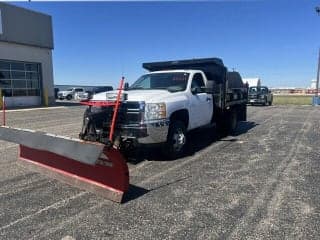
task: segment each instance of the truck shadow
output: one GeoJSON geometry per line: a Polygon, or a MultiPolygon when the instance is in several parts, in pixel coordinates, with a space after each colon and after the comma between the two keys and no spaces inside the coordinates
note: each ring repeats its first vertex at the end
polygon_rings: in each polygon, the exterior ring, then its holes
{"type": "MultiPolygon", "coordinates": [[[[232,134],[223,133],[218,131],[214,128],[206,128],[198,129],[191,131],[188,135],[188,139],[189,139],[186,153],[183,157],[194,155],[197,152],[209,146],[215,142],[223,141],[230,142],[234,142],[238,141],[237,135],[238,136],[247,132],[251,129],[258,125],[255,122],[248,121],[244,122],[239,122],[236,131],[232,134]]],[[[130,163],[136,164],[144,160],[153,161],[170,161],[163,156],[161,146],[149,146],[146,148],[142,148],[136,156],[130,156],[130,163]]]]}
{"type": "Polygon", "coordinates": [[[122,203],[126,203],[136,199],[150,192],[159,190],[160,189],[170,186],[170,185],[177,184],[191,178],[191,176],[186,176],[163,184],[150,189],[146,189],[135,185],[130,184],[128,192],[124,195],[122,202],[122,203]]]}
{"type": "Polygon", "coordinates": [[[121,203],[126,203],[138,198],[144,195],[150,191],[144,188],[134,185],[130,184],[129,187],[128,192],[124,195],[121,203]]]}
{"type": "Polygon", "coordinates": [[[235,132],[231,134],[226,133],[224,132],[220,132],[216,129],[215,128],[208,130],[210,129],[202,129],[196,130],[190,133],[189,138],[190,139],[188,148],[189,152],[187,152],[187,155],[192,155],[201,150],[211,145],[212,143],[222,141],[230,142],[234,142],[238,141],[238,140],[237,136],[241,135],[247,132],[251,129],[258,125],[257,124],[253,122],[247,121],[245,122],[239,122],[235,132]]]}

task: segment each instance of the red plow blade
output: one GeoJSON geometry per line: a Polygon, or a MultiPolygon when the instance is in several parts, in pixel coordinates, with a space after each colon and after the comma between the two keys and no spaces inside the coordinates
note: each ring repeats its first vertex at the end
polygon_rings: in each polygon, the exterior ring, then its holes
{"type": "Polygon", "coordinates": [[[4,127],[0,127],[0,139],[13,142],[20,144],[19,162],[30,169],[43,173],[51,177],[77,187],[91,192],[116,202],[121,202],[124,194],[129,189],[129,173],[127,164],[120,152],[116,149],[99,144],[51,135],[27,130],[4,127]],[[34,142],[39,143],[41,142],[41,146],[35,146],[34,142]],[[66,152],[69,149],[68,153],[61,155],[61,152],[66,152]],[[29,138],[34,141],[26,141],[29,138]],[[91,158],[87,156],[89,151],[91,158]],[[59,149],[57,146],[57,141],[59,144],[59,149]],[[63,144],[65,149],[61,149],[63,144]],[[86,158],[83,157],[85,154],[86,158]]]}

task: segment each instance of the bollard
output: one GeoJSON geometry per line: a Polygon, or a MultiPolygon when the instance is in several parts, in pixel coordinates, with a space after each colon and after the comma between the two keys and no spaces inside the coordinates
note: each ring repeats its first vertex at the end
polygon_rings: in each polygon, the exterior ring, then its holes
{"type": "Polygon", "coordinates": [[[0,89],[0,106],[2,109],[3,101],[3,97],[2,99],[3,94],[2,93],[2,89],[0,89]]]}
{"type": "Polygon", "coordinates": [[[2,102],[3,116],[3,126],[6,126],[6,107],[5,100],[5,96],[2,97],[2,102]]]}

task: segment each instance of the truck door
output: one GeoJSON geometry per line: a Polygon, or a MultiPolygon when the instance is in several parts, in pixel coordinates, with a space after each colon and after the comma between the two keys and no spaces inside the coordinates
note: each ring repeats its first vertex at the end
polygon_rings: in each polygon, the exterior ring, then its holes
{"type": "Polygon", "coordinates": [[[190,126],[192,129],[195,128],[209,124],[211,120],[213,111],[213,100],[211,94],[209,94],[205,93],[201,87],[205,87],[204,81],[203,77],[201,73],[195,73],[192,80],[191,84],[190,105],[190,117],[189,115],[190,126]]]}

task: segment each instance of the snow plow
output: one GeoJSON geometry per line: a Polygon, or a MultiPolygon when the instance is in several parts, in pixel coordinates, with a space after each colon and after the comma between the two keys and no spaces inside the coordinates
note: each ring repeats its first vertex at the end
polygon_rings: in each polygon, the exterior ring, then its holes
{"type": "Polygon", "coordinates": [[[122,77],[116,101],[86,103],[86,105],[90,104],[94,106],[96,104],[113,107],[113,120],[110,129],[110,133],[109,137],[104,144],[98,142],[81,140],[42,132],[4,126],[0,126],[0,139],[19,144],[19,162],[33,171],[38,171],[58,180],[65,182],[69,184],[96,194],[116,202],[121,202],[124,194],[128,191],[129,185],[129,173],[126,161],[118,149],[113,143],[113,131],[117,115],[118,108],[121,103],[120,99],[124,81],[122,77]]]}

